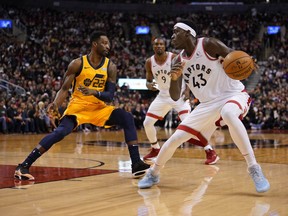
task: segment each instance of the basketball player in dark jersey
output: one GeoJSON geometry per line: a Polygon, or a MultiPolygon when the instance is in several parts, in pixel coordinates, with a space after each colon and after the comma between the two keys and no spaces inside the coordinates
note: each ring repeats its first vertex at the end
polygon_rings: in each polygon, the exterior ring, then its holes
{"type": "Polygon", "coordinates": [[[60,124],[54,131],[43,138],[35,148],[22,163],[18,165],[15,171],[14,177],[21,180],[32,180],[36,179],[29,173],[30,166],[56,143],[60,141],[69,134],[79,125],[86,123],[90,123],[96,126],[109,126],[118,125],[123,128],[126,141],[132,163],[132,174],[134,178],[138,178],[144,175],[146,171],[150,166],[142,161],[139,154],[137,138],[137,134],[132,114],[123,110],[107,104],[112,101],[116,87],[116,81],[117,69],[115,64],[107,58],[110,48],[110,42],[107,36],[104,32],[96,31],[92,33],[90,40],[91,44],[91,52],[87,55],[73,60],[69,65],[64,77],[64,82],[61,88],[58,92],[53,102],[48,107],[48,113],[58,113],[58,108],[68,96],[68,91],[72,85],[72,94],[67,108],[62,116],[60,124]]]}

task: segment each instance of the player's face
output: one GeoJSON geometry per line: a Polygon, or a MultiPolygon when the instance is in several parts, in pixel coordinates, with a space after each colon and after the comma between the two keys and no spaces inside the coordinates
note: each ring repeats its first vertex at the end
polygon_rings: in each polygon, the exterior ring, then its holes
{"type": "Polygon", "coordinates": [[[185,34],[186,33],[183,29],[176,27],[173,30],[173,34],[171,38],[171,44],[174,48],[179,49],[184,49],[185,47],[185,43],[186,39],[185,34]]]}
{"type": "Polygon", "coordinates": [[[155,39],[153,45],[153,49],[155,53],[155,54],[160,55],[162,55],[165,51],[165,41],[161,39],[155,39]]]}
{"type": "Polygon", "coordinates": [[[103,56],[107,56],[109,54],[110,48],[110,42],[107,36],[101,36],[99,40],[96,43],[96,51],[99,55],[103,56]]]}

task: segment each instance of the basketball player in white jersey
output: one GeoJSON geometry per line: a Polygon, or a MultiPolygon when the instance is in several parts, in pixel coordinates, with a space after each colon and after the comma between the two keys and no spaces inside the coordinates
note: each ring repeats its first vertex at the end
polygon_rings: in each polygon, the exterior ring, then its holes
{"type": "Polygon", "coordinates": [[[195,25],[190,20],[184,20],[174,25],[172,40],[172,45],[177,49],[182,49],[180,54],[178,63],[172,65],[171,72],[171,80],[169,92],[173,100],[178,100],[181,92],[182,79],[187,84],[196,98],[201,102],[180,124],[175,132],[163,145],[153,167],[149,169],[143,179],[138,182],[138,188],[148,188],[159,182],[159,176],[160,170],[172,156],[180,144],[194,136],[203,142],[207,142],[216,129],[216,123],[222,118],[227,125],[231,136],[246,161],[248,167],[248,171],[254,182],[257,193],[265,192],[270,189],[270,185],[268,181],[265,177],[260,166],[257,162],[246,130],[240,119],[245,116],[249,108],[250,102],[250,98],[246,91],[244,86],[240,81],[231,79],[226,75],[222,65],[222,59],[233,50],[214,38],[197,38],[196,35],[195,25]]]}
{"type": "MultiPolygon", "coordinates": [[[[157,134],[156,129],[154,125],[158,120],[162,120],[169,111],[173,108],[177,111],[180,119],[182,121],[188,116],[191,110],[191,107],[189,103],[190,89],[186,86],[185,82],[182,82],[181,89],[181,94],[180,98],[176,101],[172,100],[169,93],[170,81],[171,79],[170,74],[172,59],[177,55],[170,52],[166,52],[165,39],[163,38],[155,38],[153,42],[153,50],[155,54],[146,60],[145,64],[146,74],[146,85],[149,90],[155,91],[160,90],[157,96],[155,99],[150,105],[145,118],[144,122],[144,126],[147,137],[151,144],[152,149],[143,159],[148,162],[155,158],[158,154],[160,150],[160,146],[157,139],[157,134]],[[154,83],[153,78],[155,81],[154,83]]],[[[211,146],[207,142],[205,143],[200,142],[197,140],[190,140],[191,143],[197,145],[204,147],[206,154],[206,159],[205,164],[210,165],[215,164],[219,159],[216,153],[211,146]]]]}

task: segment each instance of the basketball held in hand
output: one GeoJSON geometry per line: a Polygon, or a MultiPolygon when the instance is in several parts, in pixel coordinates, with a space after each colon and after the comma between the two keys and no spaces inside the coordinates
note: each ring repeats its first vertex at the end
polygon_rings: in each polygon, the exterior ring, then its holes
{"type": "Polygon", "coordinates": [[[250,55],[243,51],[234,51],[230,53],[224,58],[223,65],[224,70],[229,77],[236,80],[243,80],[249,77],[251,74],[255,69],[255,65],[254,61],[251,57],[250,55]]]}

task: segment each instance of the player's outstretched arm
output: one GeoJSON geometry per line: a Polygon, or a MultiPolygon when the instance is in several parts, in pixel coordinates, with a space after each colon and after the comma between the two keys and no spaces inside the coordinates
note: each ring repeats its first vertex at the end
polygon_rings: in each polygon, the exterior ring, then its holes
{"type": "Polygon", "coordinates": [[[59,91],[58,91],[54,100],[51,104],[48,105],[47,110],[49,114],[57,115],[55,114],[58,113],[58,109],[59,107],[67,97],[68,96],[68,92],[75,77],[81,65],[81,61],[80,58],[79,58],[70,62],[70,63],[64,76],[64,81],[59,91]]]}

